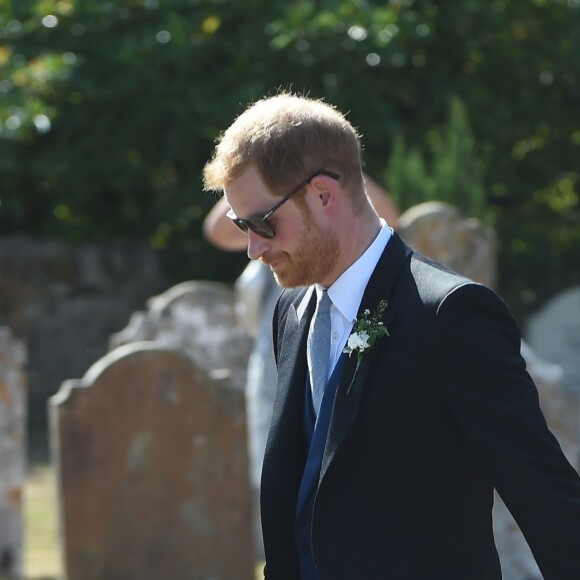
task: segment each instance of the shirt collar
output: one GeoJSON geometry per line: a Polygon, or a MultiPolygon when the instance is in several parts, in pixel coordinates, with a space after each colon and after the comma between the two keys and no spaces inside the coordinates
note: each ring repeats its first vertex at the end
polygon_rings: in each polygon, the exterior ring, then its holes
{"type": "MultiPolygon", "coordinates": [[[[381,228],[373,241],[365,251],[328,289],[328,294],[333,304],[346,320],[350,323],[354,321],[364,293],[369,280],[392,234],[392,230],[381,217],[381,228]]],[[[323,290],[317,286],[317,294],[323,290]]]]}

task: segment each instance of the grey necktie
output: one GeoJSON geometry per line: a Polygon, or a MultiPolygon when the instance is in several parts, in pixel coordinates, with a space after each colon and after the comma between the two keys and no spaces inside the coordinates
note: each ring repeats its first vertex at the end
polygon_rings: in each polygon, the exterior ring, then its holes
{"type": "Polygon", "coordinates": [[[330,307],[332,303],[325,289],[322,294],[316,308],[313,323],[310,327],[307,343],[307,359],[313,398],[315,414],[318,414],[324,391],[326,385],[330,352],[330,307]]]}

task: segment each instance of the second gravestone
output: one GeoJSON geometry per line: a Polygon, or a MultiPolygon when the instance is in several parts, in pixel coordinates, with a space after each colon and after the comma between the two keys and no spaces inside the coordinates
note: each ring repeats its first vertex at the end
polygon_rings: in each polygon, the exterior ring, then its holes
{"type": "Polygon", "coordinates": [[[564,371],[563,385],[569,393],[580,394],[580,285],[566,290],[554,297],[537,313],[528,321],[527,330],[527,339],[534,349],[543,357],[559,364],[563,367],[564,371]]]}
{"type": "Polygon", "coordinates": [[[81,381],[67,381],[51,401],[51,425],[58,477],[64,570],[67,580],[250,580],[253,576],[252,529],[247,472],[243,402],[238,393],[211,380],[185,354],[154,342],[140,342],[119,347],[93,365],[81,381]]]}

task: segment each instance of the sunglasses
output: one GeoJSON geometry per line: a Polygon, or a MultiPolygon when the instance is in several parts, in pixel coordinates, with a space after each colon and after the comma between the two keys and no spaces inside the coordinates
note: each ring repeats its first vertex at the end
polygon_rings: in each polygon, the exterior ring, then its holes
{"type": "Polygon", "coordinates": [[[231,209],[228,211],[227,216],[237,227],[245,233],[249,230],[264,238],[270,239],[274,237],[276,233],[274,227],[267,221],[272,215],[277,210],[292,197],[307,185],[316,177],[320,175],[324,175],[338,181],[341,175],[323,169],[319,169],[309,177],[299,184],[286,195],[274,206],[261,216],[252,216],[248,218],[238,218],[231,209]]]}

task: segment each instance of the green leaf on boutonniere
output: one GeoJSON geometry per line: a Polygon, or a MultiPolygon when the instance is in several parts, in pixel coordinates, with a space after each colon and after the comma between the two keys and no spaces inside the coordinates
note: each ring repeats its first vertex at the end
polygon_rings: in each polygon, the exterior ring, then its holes
{"type": "Polygon", "coordinates": [[[371,315],[370,311],[366,308],[359,320],[355,319],[354,328],[348,339],[343,352],[351,356],[355,352],[357,356],[357,362],[354,374],[346,394],[348,395],[352,386],[364,354],[373,347],[377,339],[383,336],[390,336],[388,331],[381,319],[388,305],[388,301],[382,300],[379,304],[376,311],[371,315]]]}

